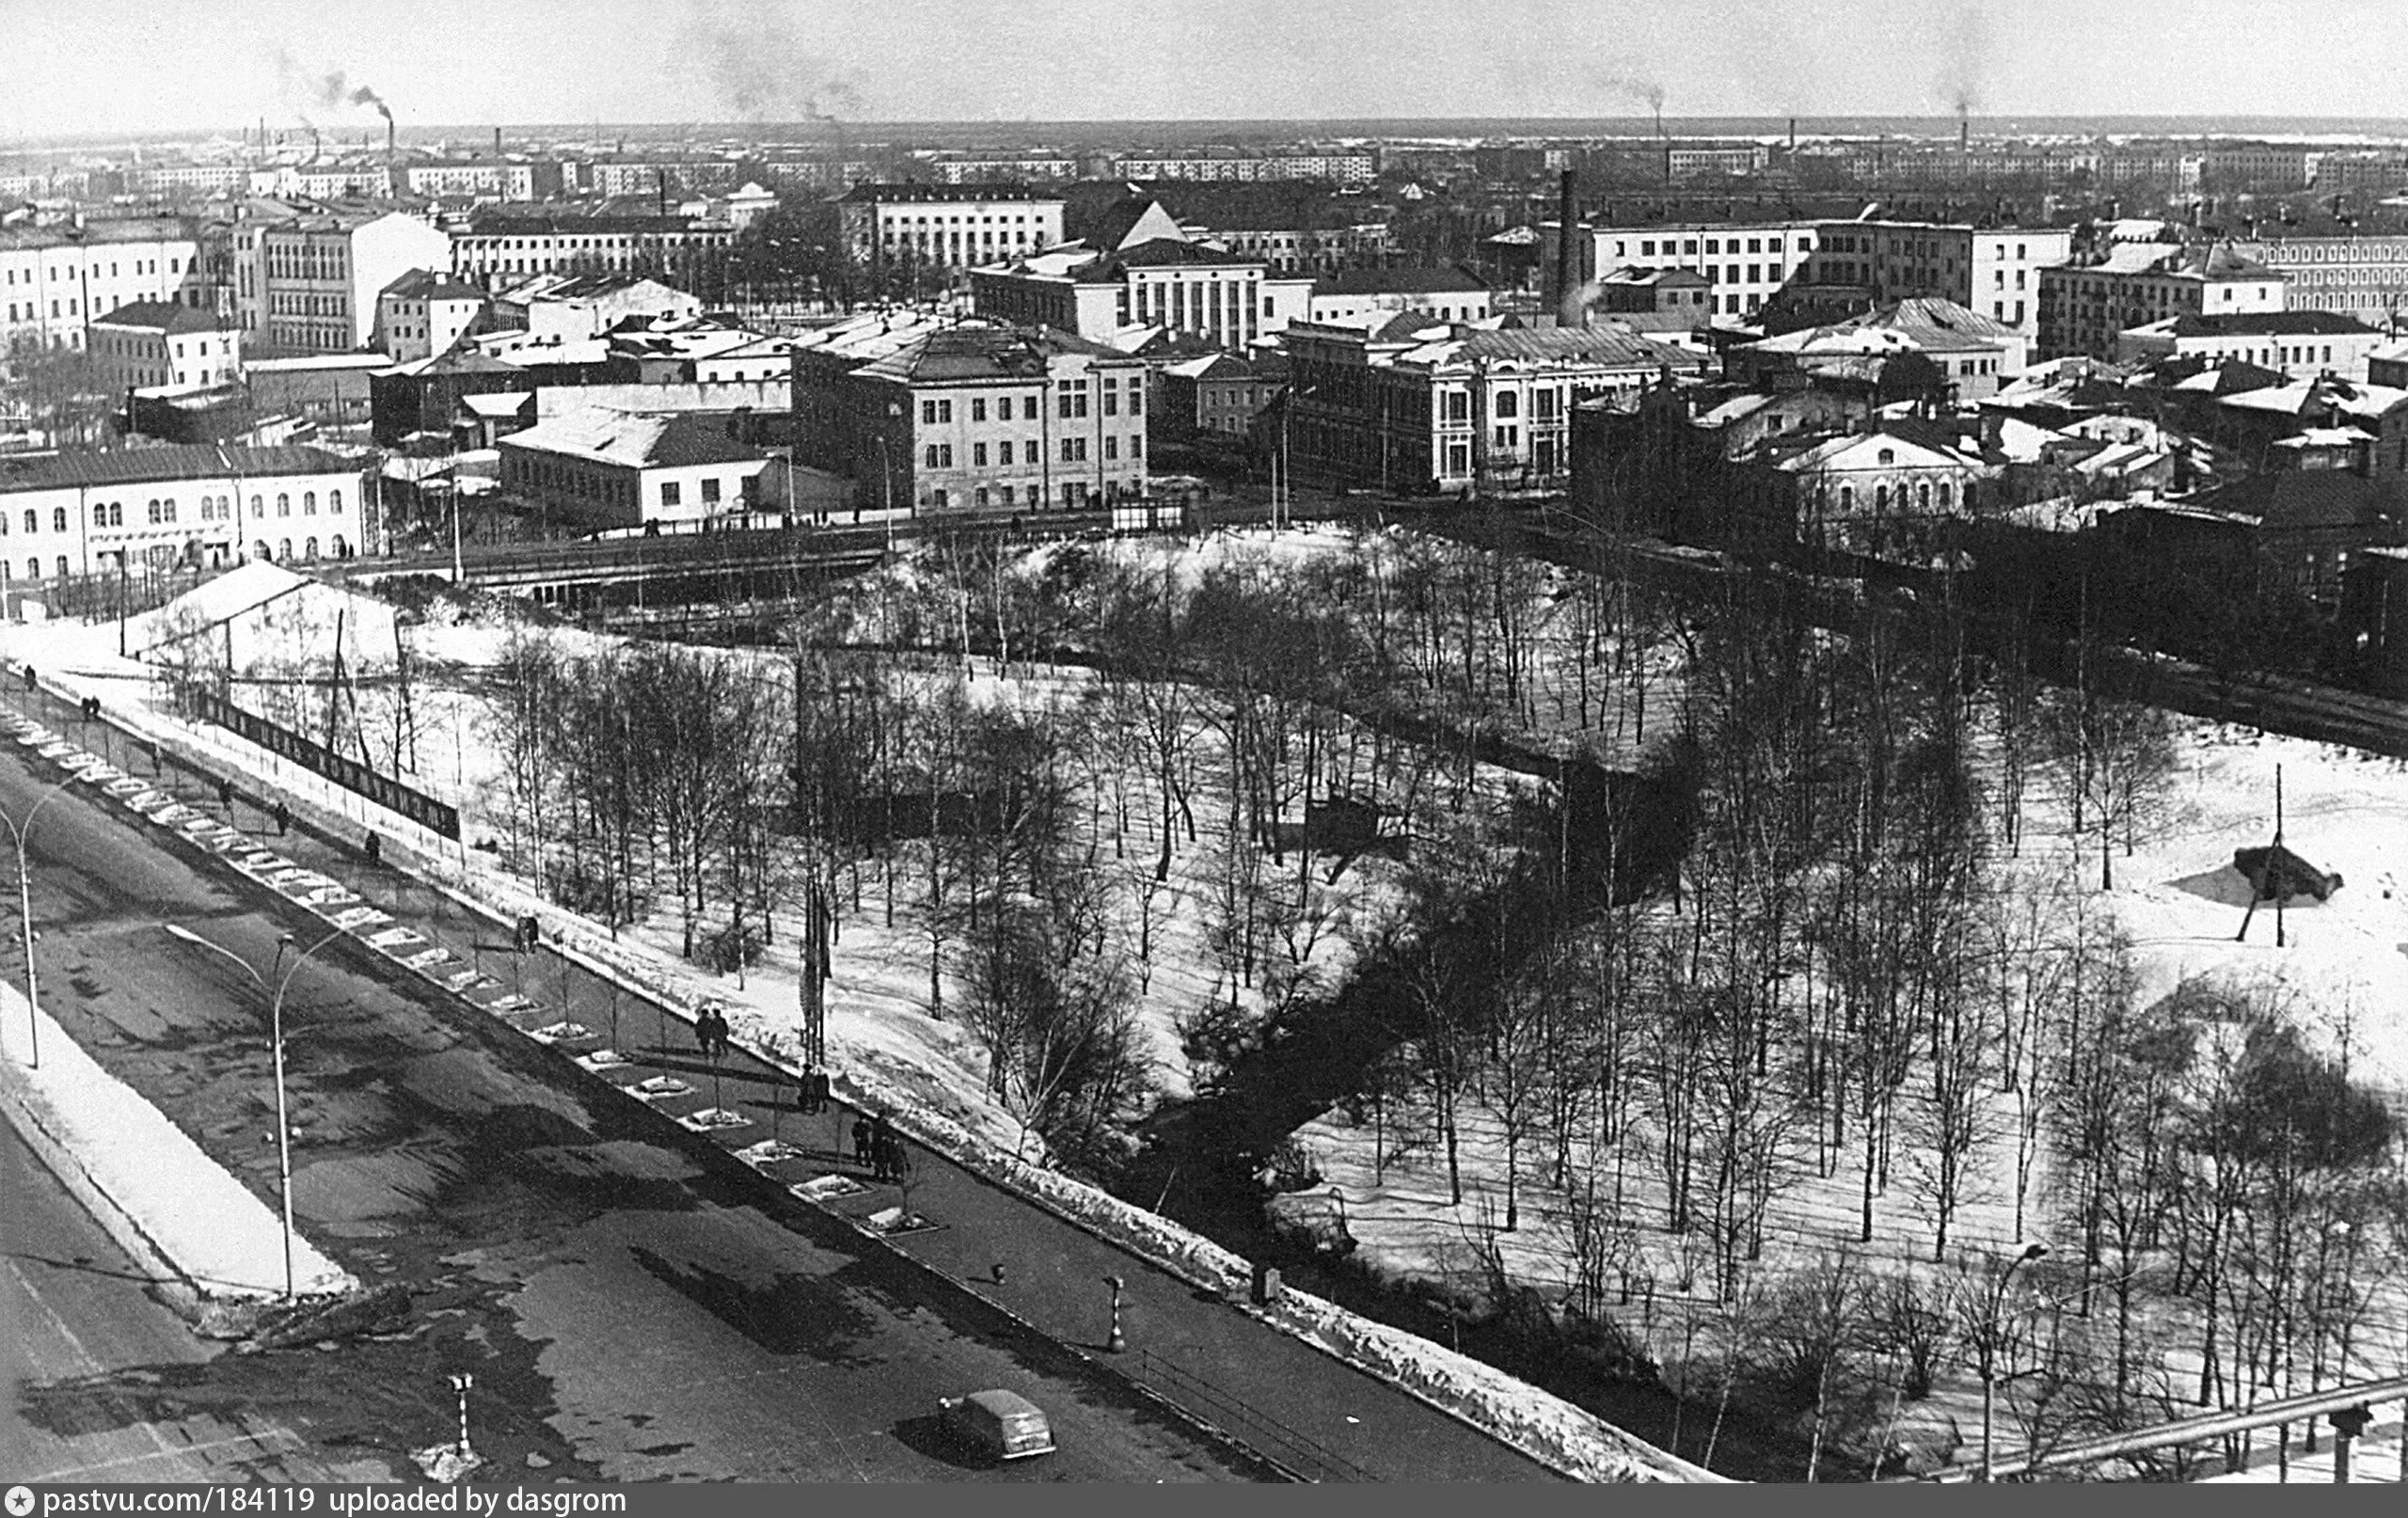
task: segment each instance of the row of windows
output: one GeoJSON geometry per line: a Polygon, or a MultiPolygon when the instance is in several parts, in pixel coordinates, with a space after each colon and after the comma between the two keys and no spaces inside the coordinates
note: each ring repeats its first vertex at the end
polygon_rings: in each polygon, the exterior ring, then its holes
{"type": "MultiPolygon", "coordinates": [[[[205,495],[199,498],[200,521],[231,521],[233,514],[233,497],[205,495]]],[[[89,525],[95,528],[113,528],[124,526],[123,502],[93,503],[89,509],[89,525]]],[[[178,503],[173,498],[150,498],[146,503],[146,520],[151,525],[168,525],[178,521],[178,503]]],[[[51,509],[52,531],[70,531],[70,513],[64,505],[51,509]]],[[[41,517],[37,509],[25,509],[21,517],[24,533],[32,534],[40,530],[41,517]]],[[[301,514],[313,517],[319,514],[319,498],[315,491],[301,492],[301,514]]],[[[293,515],[293,496],[289,493],[277,493],[274,499],[275,514],[281,517],[293,515]]],[[[343,509],[342,492],[335,489],[327,493],[325,508],[327,515],[341,515],[343,509]]],[[[251,514],[256,518],[266,515],[263,496],[254,494],[250,500],[251,514]]],[[[8,519],[0,513],[0,536],[8,533],[8,519]]]]}
{"type": "MultiPolygon", "coordinates": [[[[947,470],[955,466],[955,450],[952,444],[926,444],[923,452],[924,468],[947,470]]],[[[1083,436],[1058,439],[1058,456],[1062,463],[1080,463],[1088,460],[1088,439],[1083,436]]],[[[1015,444],[1006,439],[993,445],[994,466],[1012,466],[1016,461],[1015,444]]],[[[1105,435],[1102,440],[1102,459],[1116,462],[1124,457],[1124,445],[1120,435],[1105,435]]],[[[1033,437],[1022,445],[1016,458],[1024,466],[1036,466],[1041,462],[1040,443],[1033,437]]],[[[970,467],[982,468],[990,466],[990,444],[978,441],[969,446],[970,467]]],[[[1143,456],[1143,435],[1130,435],[1125,441],[1125,457],[1133,461],[1143,456]]]]}
{"type": "MultiPolygon", "coordinates": [[[[1776,254],[1784,252],[1785,238],[1778,237],[1745,239],[1745,252],[1751,253],[1770,252],[1776,254]]],[[[1703,252],[1707,255],[1719,255],[1727,252],[1735,254],[1741,252],[1741,239],[1735,237],[1726,239],[1709,238],[1703,240],[1703,252]]],[[[1674,256],[1674,239],[1640,240],[1640,257],[1656,257],[1660,240],[1663,257],[1674,256]]],[[[1700,239],[1690,238],[1679,240],[1679,253],[1685,255],[1697,255],[1700,250],[1700,239]]],[[[1812,239],[1801,235],[1796,239],[1796,250],[1802,253],[1812,251],[1812,239]]],[[[1615,243],[1615,257],[1627,257],[1624,241],[1615,243]]]]}
{"type": "MultiPolygon", "coordinates": [[[[1058,488],[1058,503],[1069,510],[1096,503],[1100,498],[1107,500],[1124,494],[1133,498],[1140,494],[1143,482],[1133,479],[1127,482],[1107,482],[1101,495],[1085,482],[1063,482],[1058,488]]],[[[1034,510],[1046,504],[1040,487],[1033,484],[1024,488],[1005,484],[996,487],[977,486],[972,493],[973,503],[981,509],[995,504],[1006,509],[1023,504],[1034,510]]],[[[923,494],[922,505],[942,511],[951,503],[951,493],[945,487],[932,487],[923,494]]]]}
{"type": "MultiPolygon", "coordinates": [[[[23,283],[33,286],[37,281],[36,270],[10,267],[0,271],[0,284],[13,286],[19,283],[19,274],[23,272],[23,283]]],[[[71,265],[53,264],[48,274],[52,280],[73,279],[86,273],[71,265]]],[[[87,277],[94,279],[120,277],[119,262],[111,261],[103,277],[99,262],[95,261],[89,266],[87,277]]],[[[132,275],[137,277],[147,274],[158,274],[159,260],[132,260],[132,275]]],[[[182,273],[181,259],[171,258],[166,261],[169,273],[182,273]]]]}

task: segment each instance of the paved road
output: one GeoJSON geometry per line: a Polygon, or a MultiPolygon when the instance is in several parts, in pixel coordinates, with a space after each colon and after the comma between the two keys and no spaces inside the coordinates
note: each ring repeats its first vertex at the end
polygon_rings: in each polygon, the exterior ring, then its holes
{"type": "MultiPolygon", "coordinates": [[[[1224,1304],[939,1157],[918,1151],[910,1204],[941,1226],[901,1238],[903,1247],[1062,1342],[1100,1352],[1109,1328],[1108,1274],[1124,1278],[1131,1354],[1112,1364],[1302,1475],[1320,1479],[1552,1480],[1560,1478],[1526,1454],[1224,1304]],[[996,1261],[1007,1266],[1004,1284],[991,1279],[996,1261]]],[[[579,1103],[610,1098],[602,1083],[625,1086],[665,1073],[687,1083],[691,1092],[654,1101],[654,1110],[676,1117],[707,1106],[730,1106],[751,1117],[752,1126],[716,1137],[724,1149],[776,1136],[806,1151],[761,1172],[783,1185],[849,1169],[848,1110],[805,1118],[794,1112],[792,1086],[780,1093],[766,1067],[739,1055],[716,1072],[697,1058],[687,1028],[547,951],[523,957],[509,952],[505,933],[393,870],[366,870],[350,841],[279,835],[258,810],[238,799],[234,817],[288,858],[338,878],[499,983],[473,994],[489,1004],[502,993],[536,1004],[501,1020],[531,1030],[570,1017],[595,1035],[562,1046],[572,1051],[611,1045],[636,1062],[569,1088],[579,1103]]],[[[518,1043],[509,1054],[532,1079],[562,1081],[562,1056],[518,1043]]],[[[214,786],[191,782],[170,764],[166,780],[188,802],[220,813],[214,786]]],[[[855,1215],[898,1203],[895,1188],[876,1186],[841,1205],[855,1215]]],[[[50,704],[34,714],[77,733],[65,704],[50,704]]],[[[486,1022],[487,1037],[507,1040],[509,1034],[486,1022]]],[[[127,758],[137,774],[149,771],[147,759],[127,758]]],[[[310,1235],[332,1247],[322,1226],[310,1235]]]]}
{"type": "MultiPolygon", "coordinates": [[[[17,1394],[18,1415],[58,1435],[78,1398],[122,1426],[169,1427],[203,1405],[238,1426],[290,1429],[302,1459],[406,1473],[407,1451],[446,1438],[453,1417],[449,1374],[473,1372],[472,1431],[480,1448],[515,1479],[1253,1479],[1264,1476],[1069,1352],[925,1277],[848,1226],[784,1198],[658,1116],[344,938],[298,971],[285,1007],[294,1120],[294,1199],[303,1230],[366,1282],[402,1281],[418,1295],[404,1330],[327,1350],[194,1360],[138,1347],[83,1378],[70,1399],[49,1367],[17,1394]],[[962,1461],[934,1433],[936,1398],[985,1386],[1016,1388],[1050,1411],[1062,1448],[1057,1456],[991,1471],[962,1461]]],[[[275,1197],[272,1081],[263,1000],[241,970],[167,937],[163,921],[182,923],[265,970],[286,930],[312,942],[322,926],[78,787],[44,810],[30,835],[44,1004],[94,1056],[150,1098],[264,1198],[275,1197]]],[[[9,743],[0,760],[0,805],[20,817],[51,775],[9,743]]]]}
{"type": "Polygon", "coordinates": [[[366,1474],[318,1460],[285,1421],[204,1394],[223,1348],[196,1338],[180,1317],[149,1295],[143,1275],[6,1124],[0,1128],[0,1380],[11,1389],[0,1415],[0,1481],[94,1480],[106,1481],[346,1480],[366,1474]],[[177,1408],[155,1397],[130,1395],[131,1383],[198,1392],[177,1408]]]}

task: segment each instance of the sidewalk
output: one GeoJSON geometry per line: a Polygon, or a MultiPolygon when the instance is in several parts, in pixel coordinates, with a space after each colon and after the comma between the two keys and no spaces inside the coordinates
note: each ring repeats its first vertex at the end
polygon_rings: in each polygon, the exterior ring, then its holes
{"type": "MultiPolygon", "coordinates": [[[[154,1106],[91,1059],[47,1013],[34,1011],[15,987],[0,987],[0,1112],[129,1257],[155,1274],[158,1290],[181,1315],[202,1322],[230,1307],[277,1300],[286,1289],[286,1264],[281,1216],[208,1156],[154,1106]]],[[[291,1266],[295,1292],[304,1299],[355,1289],[356,1282],[296,1232],[291,1266]]]]}
{"type": "MultiPolygon", "coordinates": [[[[1165,1252],[1161,1263],[915,1142],[908,1205],[937,1226],[893,1237],[904,1253],[1074,1348],[1082,1348],[1305,1477],[1319,1479],[1560,1479],[1571,1470],[1589,1479],[1716,1479],[1498,1372],[1301,1294],[1267,1313],[1227,1294],[1234,1261],[1199,1240],[1181,1247],[1158,1219],[1135,1234],[1165,1252]],[[1398,1384],[1418,1383],[1560,1460],[1560,1469],[1398,1384]],[[1107,1352],[1112,1275],[1123,1278],[1127,1354],[1107,1352]],[[1365,1352],[1386,1372],[1373,1375],[1339,1355],[1365,1352]]],[[[142,743],[109,739],[145,783],[176,799],[171,827],[408,970],[571,1059],[721,1146],[784,1188],[804,1188],[801,1199],[858,1218],[905,1204],[901,1188],[862,1182],[847,1156],[854,1107],[809,1117],[796,1112],[794,1078],[742,1052],[713,1072],[694,1052],[683,1014],[578,952],[514,953],[505,923],[396,869],[370,867],[346,839],[366,802],[347,797],[334,839],[309,831],[317,779],[289,773],[298,824],[264,846],[218,821],[220,756],[209,754],[207,775],[190,772],[171,737],[165,773],[155,774],[142,743]],[[774,1136],[801,1152],[758,1146],[774,1136]]],[[[419,830],[375,810],[390,862],[406,859],[419,830]]],[[[1100,1194],[1070,1210],[1112,1229],[1126,1206],[1100,1194]]],[[[40,704],[11,699],[72,730],[73,706],[45,694],[40,704]]],[[[258,770],[232,810],[259,829],[258,770]]],[[[1071,1183],[1034,1172],[1023,1178],[1049,1195],[1071,1183]]],[[[897,1111],[907,1138],[922,1121],[897,1111]]],[[[702,980],[668,968],[672,983],[702,980]]]]}

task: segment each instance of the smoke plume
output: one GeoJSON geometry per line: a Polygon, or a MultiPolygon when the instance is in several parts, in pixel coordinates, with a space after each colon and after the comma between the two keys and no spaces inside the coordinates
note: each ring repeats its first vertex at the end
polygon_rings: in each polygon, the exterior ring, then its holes
{"type": "Polygon", "coordinates": [[[858,77],[838,69],[813,50],[810,39],[792,13],[781,8],[719,0],[688,0],[687,14],[672,53],[685,58],[729,118],[746,121],[831,120],[861,115],[863,104],[858,77]]]}
{"type": "Polygon", "coordinates": [[[321,71],[303,67],[289,52],[279,50],[276,57],[280,85],[289,96],[294,97],[295,111],[307,121],[309,109],[339,109],[346,105],[372,106],[388,123],[394,119],[389,105],[375,89],[365,84],[353,86],[346,71],[338,69],[321,71]]]}
{"type": "Polygon", "coordinates": [[[1606,93],[1647,105],[1653,115],[1658,135],[1663,135],[1663,114],[1666,98],[1665,87],[1652,77],[1640,73],[1605,73],[1597,77],[1597,85],[1606,93]]]}
{"type": "Polygon", "coordinates": [[[1994,51],[1984,13],[1969,3],[1957,8],[1943,37],[1941,68],[1933,87],[1939,99],[1961,122],[1983,104],[1982,85],[1991,70],[1994,51]]]}

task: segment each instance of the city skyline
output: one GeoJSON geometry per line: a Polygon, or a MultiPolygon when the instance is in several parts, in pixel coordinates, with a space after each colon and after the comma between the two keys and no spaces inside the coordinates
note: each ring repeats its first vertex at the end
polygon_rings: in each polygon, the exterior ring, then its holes
{"type": "Polygon", "coordinates": [[[1137,0],[1100,27],[1093,8],[1043,0],[1006,9],[963,0],[739,5],[700,0],[667,7],[533,1],[496,7],[438,0],[406,12],[334,11],[302,0],[249,0],[180,13],[0,1],[22,62],[0,106],[0,137],[13,140],[268,126],[373,136],[387,113],[405,131],[450,125],[561,122],[1022,121],[1718,117],[2289,115],[2312,101],[2320,116],[2387,119],[2400,110],[2379,60],[2408,45],[2408,8],[2353,0],[2326,4],[2040,0],[2022,6],[1863,0],[1802,18],[1762,0],[1504,4],[1137,0]]]}

